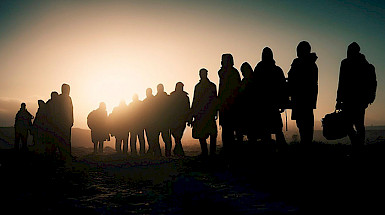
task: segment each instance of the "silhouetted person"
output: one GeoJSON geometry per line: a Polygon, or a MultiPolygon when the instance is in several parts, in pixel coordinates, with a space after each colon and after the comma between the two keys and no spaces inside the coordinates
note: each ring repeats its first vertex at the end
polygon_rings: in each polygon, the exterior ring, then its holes
{"type": "Polygon", "coordinates": [[[241,66],[241,71],[243,78],[241,81],[238,98],[237,102],[238,102],[240,108],[238,116],[239,116],[238,122],[241,130],[242,134],[246,134],[249,141],[254,142],[258,136],[261,136],[261,130],[263,126],[258,118],[261,114],[260,113],[259,108],[262,104],[259,100],[255,99],[256,95],[257,88],[253,70],[250,64],[245,61],[241,66]]]}
{"type": "Polygon", "coordinates": [[[15,142],[14,146],[16,150],[20,149],[19,143],[21,140],[22,144],[21,148],[24,152],[28,150],[27,145],[28,136],[28,132],[31,128],[32,124],[31,120],[34,118],[28,111],[26,108],[26,104],[22,102],[20,109],[17,113],[15,117],[15,122],[14,126],[15,130],[15,142]]]}
{"type": "Polygon", "coordinates": [[[257,65],[255,69],[254,73],[257,83],[258,92],[257,93],[257,99],[260,103],[260,115],[264,130],[268,134],[268,138],[271,139],[271,134],[276,134],[276,140],[279,146],[287,145],[286,144],[285,138],[282,130],[283,126],[281,115],[284,105],[288,103],[288,96],[286,86],[286,82],[284,74],[281,68],[277,66],[273,57],[273,52],[269,47],[265,47],[262,52],[262,59],[257,65]]]}
{"type": "Polygon", "coordinates": [[[194,95],[191,109],[192,125],[193,129],[192,134],[193,138],[198,139],[200,143],[202,152],[202,156],[207,156],[208,152],[206,139],[210,136],[210,155],[215,155],[216,151],[217,130],[217,126],[216,122],[218,110],[217,102],[218,102],[216,85],[209,80],[207,76],[209,72],[204,68],[199,71],[200,80],[199,83],[195,85],[194,91],[194,95]]]}
{"type": "Polygon", "coordinates": [[[171,128],[171,133],[175,140],[174,154],[180,156],[184,156],[184,152],[181,141],[189,116],[190,112],[190,101],[188,95],[188,93],[183,90],[184,85],[182,82],[178,82],[175,87],[175,91],[170,94],[170,99],[171,105],[170,103],[172,117],[171,128]]]}
{"type": "Polygon", "coordinates": [[[50,156],[54,157],[56,152],[59,140],[58,129],[58,121],[59,119],[57,110],[59,94],[55,91],[51,93],[51,98],[46,102],[47,112],[47,133],[46,148],[46,152],[48,156],[50,156]]]}
{"type": "Polygon", "coordinates": [[[143,106],[143,102],[139,100],[138,96],[139,95],[135,94],[132,98],[132,102],[129,104],[128,109],[128,113],[130,121],[129,124],[130,124],[129,128],[130,136],[130,142],[131,154],[136,156],[137,152],[136,143],[138,138],[140,149],[139,154],[144,156],[145,152],[145,148],[144,129],[144,124],[143,119],[144,115],[143,106]]]}
{"type": "Polygon", "coordinates": [[[58,147],[60,154],[61,160],[66,161],[67,164],[72,161],[71,152],[71,130],[74,122],[73,111],[73,107],[72,100],[70,96],[70,86],[67,84],[62,84],[61,91],[63,93],[58,96],[57,103],[57,113],[56,117],[58,117],[58,132],[59,138],[58,147]]]}
{"type": "Polygon", "coordinates": [[[147,154],[158,157],[161,156],[161,152],[159,142],[159,135],[156,130],[156,124],[152,121],[155,119],[156,115],[155,97],[152,93],[152,89],[147,87],[146,92],[146,97],[143,101],[143,121],[144,127],[146,132],[147,140],[149,147],[147,153],[147,154]]]}
{"type": "MultiPolygon", "coordinates": [[[[171,117],[170,110],[170,99],[168,94],[164,91],[164,87],[163,84],[158,84],[157,87],[157,93],[154,98],[154,100],[156,111],[155,109],[156,114],[154,118],[154,122],[156,126],[157,138],[161,134],[163,141],[165,144],[165,156],[167,157],[171,156],[171,149],[172,147],[170,130],[171,124],[170,119],[171,121],[170,115],[171,117]]],[[[159,139],[155,143],[155,147],[156,151],[160,147],[159,143],[159,139]]]]}
{"type": "Polygon", "coordinates": [[[313,109],[316,109],[318,90],[318,68],[316,64],[317,57],[315,53],[311,53],[311,47],[309,43],[304,40],[297,45],[297,54],[298,58],[294,59],[291,65],[291,68],[288,73],[289,96],[291,97],[292,113],[292,119],[296,121],[302,143],[308,144],[312,143],[314,130],[314,116],[313,109]]]}
{"type": "Polygon", "coordinates": [[[237,98],[241,80],[239,73],[237,69],[233,67],[234,63],[232,54],[223,54],[221,63],[222,67],[218,72],[219,78],[219,90],[218,94],[219,104],[219,123],[222,127],[222,133],[223,149],[228,152],[232,152],[232,148],[235,143],[235,134],[236,132],[238,141],[241,141],[239,136],[239,132],[237,132],[237,113],[236,98],[237,98]]]}
{"type": "Polygon", "coordinates": [[[35,145],[40,153],[45,153],[46,151],[46,146],[48,127],[48,121],[47,117],[48,115],[47,104],[42,100],[38,100],[38,109],[35,118],[33,122],[33,140],[35,145]]]}
{"type": "Polygon", "coordinates": [[[355,152],[359,151],[365,142],[365,125],[364,127],[365,110],[368,106],[370,104],[374,102],[376,94],[376,90],[377,84],[375,70],[374,66],[367,61],[364,55],[360,53],[360,47],[355,41],[348,46],[347,53],[347,58],[341,61],[338,88],[336,109],[342,109],[346,116],[349,124],[349,129],[348,134],[355,152]]]}
{"type": "Polygon", "coordinates": [[[108,118],[106,108],[106,104],[103,102],[101,102],[98,109],[94,110],[88,115],[87,120],[88,127],[91,129],[91,138],[94,145],[94,154],[98,153],[103,153],[104,141],[109,140],[109,133],[107,123],[108,118]]]}
{"type": "Polygon", "coordinates": [[[129,131],[128,124],[128,108],[124,101],[121,101],[119,105],[120,106],[115,107],[109,117],[110,132],[113,137],[114,135],[116,140],[115,145],[115,147],[117,152],[121,152],[122,150],[122,145],[123,147],[123,153],[128,153],[128,134],[129,136],[128,129],[129,131]]]}

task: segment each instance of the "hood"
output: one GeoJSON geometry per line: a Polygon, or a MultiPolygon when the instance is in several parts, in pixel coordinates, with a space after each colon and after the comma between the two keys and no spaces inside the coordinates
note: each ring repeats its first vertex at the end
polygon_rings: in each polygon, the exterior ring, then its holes
{"type": "Polygon", "coordinates": [[[363,61],[367,62],[365,55],[361,53],[358,53],[358,54],[351,56],[347,57],[347,59],[354,61],[363,61]]]}
{"type": "Polygon", "coordinates": [[[294,60],[292,64],[292,66],[293,66],[299,63],[300,64],[307,62],[315,63],[318,58],[316,54],[317,53],[311,53],[303,57],[299,57],[295,59],[294,60]]]}

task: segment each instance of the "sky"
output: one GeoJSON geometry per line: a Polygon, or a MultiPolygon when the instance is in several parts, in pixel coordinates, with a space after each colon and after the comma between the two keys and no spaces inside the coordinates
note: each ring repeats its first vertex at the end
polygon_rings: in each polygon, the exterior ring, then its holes
{"type": "MultiPolygon", "coordinates": [[[[365,125],[385,125],[385,79],[384,75],[385,65],[385,1],[300,1],[294,0],[282,1],[177,1],[171,0],[159,1],[120,1],[116,0],[104,1],[99,0],[79,1],[22,1],[18,0],[6,1],[2,0],[0,6],[0,126],[12,126],[21,102],[27,103],[27,109],[35,116],[38,99],[48,100],[52,91],[60,91],[61,83],[68,83],[71,87],[71,96],[73,101],[75,122],[74,127],[87,128],[86,119],[88,113],[97,108],[100,102],[106,102],[108,113],[123,100],[128,104],[135,93],[144,100],[146,88],[152,88],[155,93],[157,84],[162,83],[168,93],[173,91],[176,83],[180,81],[185,84],[185,90],[192,100],[194,86],[200,81],[198,73],[201,68],[205,68],[209,71],[208,78],[218,86],[218,72],[222,53],[230,53],[234,56],[235,66],[238,70],[243,62],[248,62],[254,67],[261,59],[262,49],[267,46],[273,50],[277,65],[281,67],[287,76],[291,63],[296,56],[296,47],[300,41],[307,40],[318,57],[317,63],[319,70],[319,93],[315,119],[316,129],[321,129],[321,118],[326,114],[334,111],[340,62],[346,57],[346,49],[351,42],[356,41],[361,47],[361,51],[376,68],[378,85],[376,101],[367,109],[365,125]]],[[[296,128],[288,110],[289,130],[296,128]]]]}

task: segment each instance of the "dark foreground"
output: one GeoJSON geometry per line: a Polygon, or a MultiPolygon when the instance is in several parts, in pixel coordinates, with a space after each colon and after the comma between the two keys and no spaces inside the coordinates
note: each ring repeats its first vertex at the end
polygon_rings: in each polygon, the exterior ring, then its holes
{"type": "Polygon", "coordinates": [[[277,152],[266,146],[245,143],[235,152],[230,160],[221,155],[214,158],[203,159],[197,156],[154,159],[146,158],[132,158],[121,155],[112,154],[93,156],[78,152],[71,168],[65,167],[60,163],[45,159],[32,153],[18,154],[10,150],[0,150],[1,214],[37,213],[42,214],[177,214],[308,214],[322,213],[327,214],[339,212],[345,213],[383,214],[385,209],[384,185],[385,143],[381,142],[366,146],[363,152],[357,155],[351,155],[349,146],[343,145],[316,144],[308,149],[295,143],[283,151],[277,152]]]}

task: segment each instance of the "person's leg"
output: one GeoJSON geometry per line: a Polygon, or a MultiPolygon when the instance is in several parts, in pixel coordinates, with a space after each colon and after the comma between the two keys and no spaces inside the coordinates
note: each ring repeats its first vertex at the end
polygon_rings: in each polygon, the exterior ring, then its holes
{"type": "Polygon", "coordinates": [[[20,133],[15,131],[15,139],[14,148],[17,150],[19,150],[20,146],[19,145],[21,138],[21,134],[20,133]]]}
{"type": "Polygon", "coordinates": [[[168,129],[164,129],[160,132],[162,133],[162,138],[165,144],[165,156],[167,157],[171,156],[171,151],[172,147],[171,138],[170,130],[168,129]]]}
{"type": "Polygon", "coordinates": [[[208,152],[206,139],[200,138],[202,139],[199,139],[200,144],[202,153],[201,155],[204,157],[208,156],[208,152]]]}
{"type": "Polygon", "coordinates": [[[180,156],[184,156],[184,152],[183,147],[181,141],[183,134],[185,128],[184,127],[180,127],[175,129],[172,131],[172,134],[175,140],[174,153],[176,155],[180,156]]]}
{"type": "Polygon", "coordinates": [[[156,131],[152,134],[155,134],[152,136],[153,148],[154,156],[158,157],[162,156],[161,149],[160,145],[159,140],[160,131],[156,131]]]}
{"type": "Polygon", "coordinates": [[[361,108],[363,109],[357,109],[352,117],[353,121],[353,124],[356,130],[354,133],[355,133],[355,139],[354,143],[352,140],[353,147],[353,151],[356,153],[358,153],[362,152],[365,142],[365,127],[364,123],[365,115],[365,109],[361,108]]]}
{"type": "Polygon", "coordinates": [[[222,126],[222,139],[223,149],[226,156],[230,155],[232,146],[233,144],[234,135],[233,131],[234,132],[229,126],[225,125],[226,126],[222,126]]]}
{"type": "Polygon", "coordinates": [[[284,150],[286,148],[287,144],[286,139],[285,141],[285,137],[282,131],[278,131],[276,134],[276,138],[277,148],[279,150],[284,150]]]}
{"type": "Polygon", "coordinates": [[[138,133],[138,139],[140,146],[140,150],[139,154],[142,155],[146,154],[145,153],[145,142],[144,135],[144,131],[142,128],[138,133]]]}
{"type": "Polygon", "coordinates": [[[115,136],[115,148],[116,152],[121,153],[122,151],[121,142],[119,138],[115,136]]]}
{"type": "Polygon", "coordinates": [[[104,141],[102,140],[100,141],[99,142],[99,152],[102,153],[103,153],[104,145],[104,141]]]}
{"type": "MultiPolygon", "coordinates": [[[[216,148],[217,138],[217,134],[210,134],[210,155],[212,156],[216,154],[216,148]]],[[[206,147],[207,149],[207,146],[206,147]]]]}
{"type": "Polygon", "coordinates": [[[28,131],[26,134],[22,134],[21,136],[22,146],[22,151],[28,151],[27,141],[28,139],[28,131]]]}
{"type": "Polygon", "coordinates": [[[311,144],[313,140],[314,128],[314,118],[313,109],[308,109],[310,110],[302,110],[301,116],[298,120],[297,118],[297,126],[299,130],[301,141],[302,144],[306,144],[307,145],[311,144]]]}
{"type": "Polygon", "coordinates": [[[129,137],[130,141],[131,155],[132,156],[137,156],[137,150],[136,146],[137,138],[137,133],[132,131],[130,133],[130,139],[129,137]]]}
{"type": "Polygon", "coordinates": [[[123,153],[126,154],[128,153],[128,137],[127,136],[122,138],[123,149],[123,153]]]}
{"type": "Polygon", "coordinates": [[[97,153],[98,149],[97,151],[98,145],[98,141],[93,140],[95,141],[93,141],[94,147],[94,154],[98,154],[97,153]]]}

